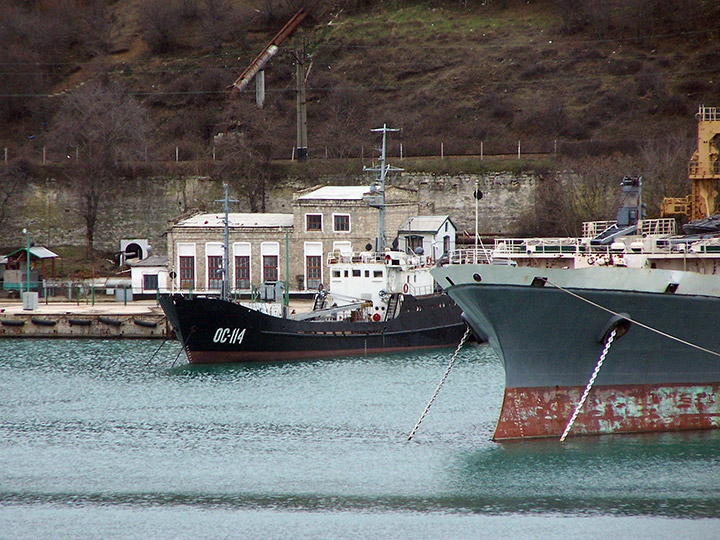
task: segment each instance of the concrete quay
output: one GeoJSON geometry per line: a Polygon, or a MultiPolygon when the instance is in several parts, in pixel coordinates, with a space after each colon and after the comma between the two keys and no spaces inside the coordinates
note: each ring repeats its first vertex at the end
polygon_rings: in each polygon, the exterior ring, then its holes
{"type": "Polygon", "coordinates": [[[25,338],[140,338],[144,339],[161,338],[172,338],[174,334],[162,310],[155,300],[142,300],[125,303],[113,301],[103,301],[92,303],[60,301],[50,301],[46,304],[42,298],[35,310],[24,310],[22,301],[14,300],[0,300],[0,337],[25,338]]]}

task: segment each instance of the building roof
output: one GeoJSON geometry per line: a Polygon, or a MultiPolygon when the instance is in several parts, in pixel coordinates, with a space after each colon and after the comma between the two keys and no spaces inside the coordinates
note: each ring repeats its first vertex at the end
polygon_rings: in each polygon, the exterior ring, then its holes
{"type": "MultiPolygon", "coordinates": [[[[260,228],[271,227],[291,227],[293,224],[293,214],[261,213],[228,213],[228,223],[229,227],[256,227],[260,228]]],[[[198,214],[177,223],[175,227],[224,227],[224,213],[215,213],[211,214],[198,214]]]]}
{"type": "Polygon", "coordinates": [[[447,220],[454,227],[454,225],[447,215],[442,216],[411,216],[404,221],[398,231],[399,233],[408,232],[437,232],[447,220]]]}
{"type": "Polygon", "coordinates": [[[324,186],[304,194],[298,196],[296,200],[362,200],[364,194],[369,192],[369,186],[324,186]]]}
{"type": "Polygon", "coordinates": [[[167,267],[169,262],[168,256],[164,255],[153,255],[139,261],[132,262],[128,262],[128,265],[132,267],[167,267]]]}
{"type": "MultiPolygon", "coordinates": [[[[39,259],[57,258],[60,256],[46,248],[41,246],[34,246],[30,248],[30,256],[39,259]]],[[[6,256],[9,258],[14,256],[25,252],[27,248],[20,248],[9,254],[6,256]]]]}

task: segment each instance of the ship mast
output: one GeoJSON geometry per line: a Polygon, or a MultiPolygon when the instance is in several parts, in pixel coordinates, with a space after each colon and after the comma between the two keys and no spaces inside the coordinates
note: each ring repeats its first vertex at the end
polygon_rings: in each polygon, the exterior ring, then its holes
{"type": "Polygon", "coordinates": [[[364,195],[363,200],[370,206],[378,209],[378,224],[377,235],[375,243],[375,252],[380,253],[384,251],[386,246],[385,231],[385,181],[387,172],[394,171],[401,171],[404,169],[392,167],[386,164],[386,155],[387,133],[401,131],[397,129],[388,128],[385,123],[382,128],[371,129],[372,132],[382,132],[383,136],[380,150],[379,167],[364,168],[365,171],[379,172],[378,178],[370,187],[369,194],[364,195]]]}
{"type": "Polygon", "coordinates": [[[223,262],[221,270],[222,275],[221,298],[224,300],[229,300],[230,283],[229,274],[229,202],[240,202],[237,200],[230,200],[228,184],[224,182],[224,199],[214,201],[216,202],[224,202],[224,230],[223,253],[223,262]]]}

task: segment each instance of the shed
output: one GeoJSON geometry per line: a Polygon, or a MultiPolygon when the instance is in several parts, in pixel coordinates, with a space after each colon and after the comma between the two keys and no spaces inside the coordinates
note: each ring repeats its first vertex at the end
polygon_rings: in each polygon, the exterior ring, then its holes
{"type": "Polygon", "coordinates": [[[134,295],[141,294],[154,294],[167,291],[168,277],[168,264],[169,260],[168,256],[162,255],[154,255],[135,262],[127,262],[131,270],[131,274],[132,290],[134,295]]]}
{"type": "Polygon", "coordinates": [[[3,283],[3,289],[8,290],[19,290],[27,286],[27,276],[28,272],[27,261],[27,255],[29,250],[30,264],[30,288],[36,290],[40,290],[40,275],[43,281],[50,277],[55,280],[55,259],[60,256],[45,247],[39,246],[31,246],[29,249],[25,248],[21,248],[14,251],[6,256],[7,260],[3,283]],[[40,274],[35,267],[38,260],[41,266],[40,274]],[[48,276],[47,261],[50,260],[50,276],[48,276]]]}
{"type": "Polygon", "coordinates": [[[422,253],[437,261],[443,254],[452,252],[455,248],[456,228],[448,215],[439,216],[409,216],[402,224],[398,230],[398,236],[400,240],[400,249],[408,253],[412,252],[420,254],[418,250],[422,248],[422,253]]]}

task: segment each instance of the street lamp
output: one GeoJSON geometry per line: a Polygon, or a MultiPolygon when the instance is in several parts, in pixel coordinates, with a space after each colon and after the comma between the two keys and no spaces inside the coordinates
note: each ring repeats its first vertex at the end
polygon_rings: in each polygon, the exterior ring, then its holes
{"type": "Polygon", "coordinates": [[[22,233],[26,234],[26,272],[27,292],[30,293],[30,246],[29,231],[27,228],[23,228],[22,233]]]}

